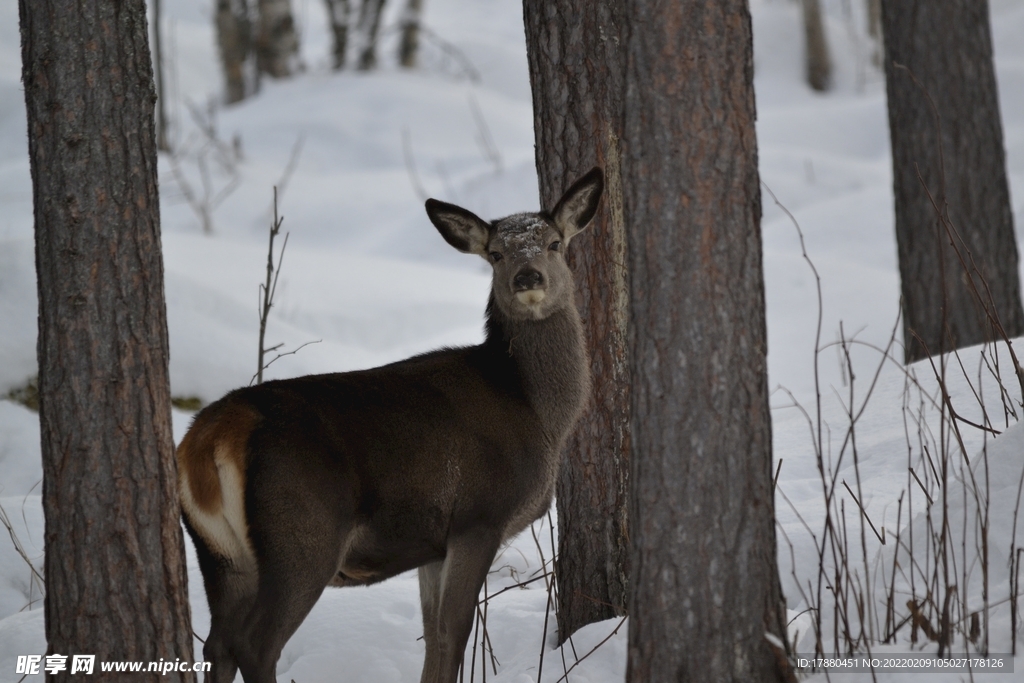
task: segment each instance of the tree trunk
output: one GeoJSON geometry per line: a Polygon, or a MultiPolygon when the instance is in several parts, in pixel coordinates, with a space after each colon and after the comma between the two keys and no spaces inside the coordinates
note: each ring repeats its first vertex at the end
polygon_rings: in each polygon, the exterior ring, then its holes
{"type": "Polygon", "coordinates": [[[251,46],[251,24],[246,0],[217,0],[215,18],[219,51],[225,79],[225,100],[229,104],[243,100],[251,91],[246,78],[246,62],[249,57],[251,46]]]}
{"type": "Polygon", "coordinates": [[[760,227],[761,210],[757,161],[751,22],[746,0],[685,0],[657,5],[640,0],[626,0],[630,19],[622,167],[630,274],[630,306],[634,329],[630,362],[633,376],[630,535],[633,543],[627,681],[758,682],[786,680],[790,675],[783,648],[772,647],[765,633],[785,640],[785,614],[777,568],[766,364],[766,337],[760,227]]]}
{"type": "Polygon", "coordinates": [[[422,12],[422,0],[408,0],[402,21],[402,32],[399,50],[399,61],[402,67],[409,68],[415,67],[418,44],[419,30],[422,12]]]}
{"type": "Polygon", "coordinates": [[[558,584],[558,636],[560,642],[584,625],[625,613],[628,593],[629,553],[627,509],[630,438],[630,377],[627,348],[629,316],[626,270],[626,238],[622,210],[623,183],[620,168],[623,121],[626,22],[622,0],[525,0],[524,11],[534,108],[537,164],[542,206],[552,207],[570,182],[597,164],[605,168],[605,198],[590,230],[575,241],[569,258],[577,279],[577,303],[584,320],[593,377],[592,399],[568,443],[557,487],[559,543],[556,573],[558,584]]]}
{"type": "Polygon", "coordinates": [[[153,0],[153,22],[154,68],[157,99],[156,106],[157,148],[161,151],[170,151],[167,130],[168,123],[166,113],[166,92],[164,86],[161,20],[161,0],[153,0]]]}
{"type": "Polygon", "coordinates": [[[376,45],[380,22],[386,0],[363,0],[360,11],[357,29],[360,37],[360,45],[358,63],[357,67],[361,70],[371,70],[377,66],[376,45]]]}
{"type": "Polygon", "coordinates": [[[995,312],[1009,336],[1024,335],[1024,311],[1021,304],[1017,248],[1010,205],[986,0],[935,0],[911,2],[887,0],[882,3],[883,30],[890,127],[893,155],[896,229],[902,286],[905,353],[907,362],[999,337],[983,311],[983,305],[995,312]],[[954,241],[969,267],[966,271],[951,245],[954,241]],[[950,238],[944,225],[952,225],[958,237],[950,238]]]}
{"type": "Polygon", "coordinates": [[[343,69],[346,61],[348,42],[348,36],[351,14],[349,0],[325,0],[329,20],[333,39],[332,55],[334,71],[343,69]]]}
{"type": "Polygon", "coordinates": [[[881,30],[881,4],[880,0],[866,0],[867,8],[868,34],[872,38],[878,40],[882,39],[881,30]]]}
{"type": "Polygon", "coordinates": [[[872,52],[872,63],[877,67],[882,67],[882,55],[883,47],[882,43],[881,12],[881,4],[880,0],[866,0],[867,6],[868,33],[872,40],[873,45],[872,52]]]}
{"type": "MultiPolygon", "coordinates": [[[[34,202],[39,309],[39,385],[45,526],[46,628],[49,654],[95,654],[98,660],[192,660],[192,640],[171,428],[167,337],[159,227],[153,81],[143,0],[76,2],[69,0],[20,0],[23,69],[34,202]]],[[[139,681],[193,681],[192,673],[140,674],[139,681]]],[[[97,666],[92,679],[122,681],[124,674],[102,673],[97,666]]],[[[47,680],[76,680],[66,671],[47,680]]]]}
{"type": "Polygon", "coordinates": [[[831,66],[824,23],[819,0],[802,0],[805,35],[805,46],[806,76],[809,85],[816,91],[824,91],[829,89],[831,82],[831,66]]]}
{"type": "Polygon", "coordinates": [[[266,74],[274,78],[285,78],[296,71],[299,46],[298,36],[296,32],[291,7],[291,0],[258,0],[258,8],[259,16],[254,46],[258,70],[260,74],[266,74]]]}

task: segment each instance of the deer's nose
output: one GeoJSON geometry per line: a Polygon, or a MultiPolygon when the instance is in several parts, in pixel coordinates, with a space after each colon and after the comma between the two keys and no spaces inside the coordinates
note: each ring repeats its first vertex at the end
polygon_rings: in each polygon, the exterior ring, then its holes
{"type": "Polygon", "coordinates": [[[544,279],[542,274],[534,268],[526,268],[517,273],[513,280],[513,285],[516,291],[522,291],[539,288],[544,284],[544,279]]]}

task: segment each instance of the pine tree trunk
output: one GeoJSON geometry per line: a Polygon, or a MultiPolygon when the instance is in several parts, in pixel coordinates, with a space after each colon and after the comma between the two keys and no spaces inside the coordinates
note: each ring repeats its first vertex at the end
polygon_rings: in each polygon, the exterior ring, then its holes
{"type": "MultiPolygon", "coordinates": [[[[46,628],[49,654],[95,654],[98,660],[192,660],[192,640],[171,428],[167,338],[159,225],[153,79],[147,35],[146,6],[142,0],[75,2],[68,0],[20,0],[23,70],[34,200],[39,310],[39,380],[45,526],[46,628]]],[[[136,674],[138,681],[192,681],[192,673],[136,674]]],[[[98,664],[90,680],[121,681],[125,675],[100,672],[98,664]]],[[[47,680],[77,680],[66,671],[47,680]]]]}
{"type": "Polygon", "coordinates": [[[627,679],[630,683],[677,681],[718,683],[787,680],[784,654],[768,642],[766,632],[785,640],[785,614],[777,568],[766,364],[766,336],[760,226],[761,209],[757,163],[751,22],[746,0],[679,0],[658,5],[640,0],[627,0],[630,21],[622,167],[630,274],[630,306],[634,328],[630,363],[633,376],[630,535],[633,544],[627,679]]]}
{"type": "Polygon", "coordinates": [[[346,61],[348,44],[348,37],[351,14],[349,0],[325,0],[333,41],[332,49],[333,69],[338,70],[343,69],[346,61]]]}
{"type": "Polygon", "coordinates": [[[377,64],[376,46],[380,22],[386,0],[363,0],[357,26],[360,42],[359,54],[357,68],[361,70],[373,70],[377,64]]]}
{"type": "Polygon", "coordinates": [[[153,63],[157,96],[156,107],[157,147],[159,151],[170,151],[170,147],[167,132],[168,122],[166,112],[166,91],[164,87],[161,18],[161,0],[153,0],[152,4],[153,10],[153,63]]]}
{"type": "Polygon", "coordinates": [[[902,283],[904,336],[907,361],[998,338],[972,289],[978,290],[986,304],[991,290],[991,305],[1010,337],[1024,334],[1024,313],[1021,303],[1017,248],[1013,227],[986,0],[934,0],[913,3],[885,0],[882,4],[885,65],[893,159],[897,242],[902,283]],[[951,246],[946,228],[932,204],[929,193],[962,240],[952,239],[977,267],[965,270],[951,246]]]}
{"type": "Polygon", "coordinates": [[[629,553],[627,509],[630,438],[630,377],[627,349],[629,316],[620,160],[622,140],[625,56],[625,17],[621,0],[525,0],[524,11],[534,107],[537,163],[542,206],[552,207],[570,182],[597,164],[605,168],[606,188],[602,205],[591,228],[574,241],[569,260],[577,279],[577,303],[584,320],[593,377],[592,397],[567,447],[557,487],[559,542],[556,572],[558,583],[558,637],[561,642],[583,625],[624,614],[628,595],[629,553]]]}
{"type": "Polygon", "coordinates": [[[274,78],[289,77],[296,69],[299,46],[298,36],[296,32],[291,6],[291,0],[258,0],[258,8],[259,16],[254,45],[258,70],[262,74],[266,74],[274,78]]]}
{"type": "Polygon", "coordinates": [[[824,91],[829,89],[831,82],[831,66],[824,23],[819,0],[802,0],[805,35],[805,55],[806,75],[808,83],[814,90],[824,91]]]}
{"type": "Polygon", "coordinates": [[[415,68],[419,36],[419,30],[422,12],[422,0],[408,0],[402,21],[402,32],[399,50],[399,62],[403,68],[415,68]]]}
{"type": "Polygon", "coordinates": [[[249,57],[251,46],[251,24],[248,14],[247,0],[216,0],[215,22],[219,50],[225,81],[225,101],[229,104],[243,100],[250,92],[246,77],[246,61],[249,57]]]}

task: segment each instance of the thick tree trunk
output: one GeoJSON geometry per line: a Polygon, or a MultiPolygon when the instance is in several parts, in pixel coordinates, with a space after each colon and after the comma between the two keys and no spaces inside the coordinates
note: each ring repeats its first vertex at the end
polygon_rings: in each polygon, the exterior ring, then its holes
{"type": "Polygon", "coordinates": [[[257,66],[260,73],[276,78],[284,78],[296,72],[299,44],[291,7],[291,0],[258,0],[258,8],[259,16],[254,44],[257,66]]]}
{"type": "Polygon", "coordinates": [[[626,0],[630,21],[622,167],[630,274],[630,307],[635,330],[631,347],[633,429],[632,433],[630,535],[633,544],[627,681],[760,682],[786,680],[785,652],[769,644],[766,632],[784,640],[784,605],[777,571],[766,362],[766,335],[761,249],[751,23],[746,0],[683,0],[655,5],[641,0],[626,0]]]}
{"type": "MultiPolygon", "coordinates": [[[[45,525],[46,627],[48,652],[59,654],[94,653],[98,660],[192,660],[192,641],[171,429],[166,325],[158,207],[153,81],[143,0],[76,2],[69,0],[20,0],[20,10],[29,148],[33,181],[39,306],[39,379],[45,525]]],[[[139,681],[193,680],[192,674],[139,674],[139,681]]],[[[125,676],[100,672],[97,666],[92,679],[114,681],[125,676]]],[[[66,671],[47,680],[76,680],[66,671]]]]}
{"type": "Polygon", "coordinates": [[[907,361],[998,338],[980,304],[992,307],[1010,337],[1024,334],[1024,313],[1021,303],[1017,248],[1012,221],[986,0],[885,0],[882,4],[885,63],[894,172],[896,228],[902,284],[904,335],[907,361]],[[931,199],[960,236],[950,239],[931,199]],[[955,242],[970,267],[966,272],[950,243],[955,242]]]}
{"type": "Polygon", "coordinates": [[[343,69],[346,61],[348,45],[348,38],[351,12],[349,0],[325,0],[333,39],[332,52],[333,69],[338,70],[343,69]]]}
{"type": "Polygon", "coordinates": [[[406,6],[402,20],[401,32],[402,31],[399,49],[399,62],[403,68],[415,68],[419,37],[419,30],[422,12],[422,0],[408,0],[406,6]]]}
{"type": "Polygon", "coordinates": [[[542,206],[552,207],[570,182],[597,164],[605,168],[606,194],[591,230],[574,242],[570,258],[577,280],[577,303],[584,320],[593,377],[592,398],[568,444],[557,487],[559,542],[557,566],[559,641],[586,624],[624,614],[628,595],[629,553],[627,509],[630,436],[630,378],[627,347],[629,317],[626,272],[626,238],[622,210],[621,147],[622,143],[625,54],[625,15],[621,0],[525,0],[524,11],[534,107],[537,163],[542,206]]]}
{"type": "Polygon", "coordinates": [[[371,70],[377,66],[376,45],[381,18],[386,0],[362,0],[357,28],[360,42],[357,68],[361,70],[371,70]]]}
{"type": "Polygon", "coordinates": [[[832,70],[823,18],[820,4],[820,0],[802,0],[803,15],[805,35],[805,56],[806,76],[808,83],[814,90],[824,91],[829,89],[831,82],[831,74],[832,70]]]}
{"type": "Polygon", "coordinates": [[[248,6],[246,0],[216,0],[215,22],[218,44],[225,81],[225,101],[229,104],[243,100],[252,89],[246,79],[246,62],[249,58],[251,46],[251,23],[248,13],[248,6]]]}

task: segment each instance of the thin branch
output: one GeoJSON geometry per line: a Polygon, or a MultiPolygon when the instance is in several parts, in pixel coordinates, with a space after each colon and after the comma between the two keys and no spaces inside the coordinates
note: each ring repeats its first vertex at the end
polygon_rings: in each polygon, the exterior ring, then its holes
{"type": "Polygon", "coordinates": [[[416,168],[414,156],[411,147],[411,140],[408,128],[403,127],[402,132],[402,144],[403,156],[407,173],[411,184],[414,191],[421,202],[425,202],[429,197],[429,195],[423,186],[416,168]]]}

